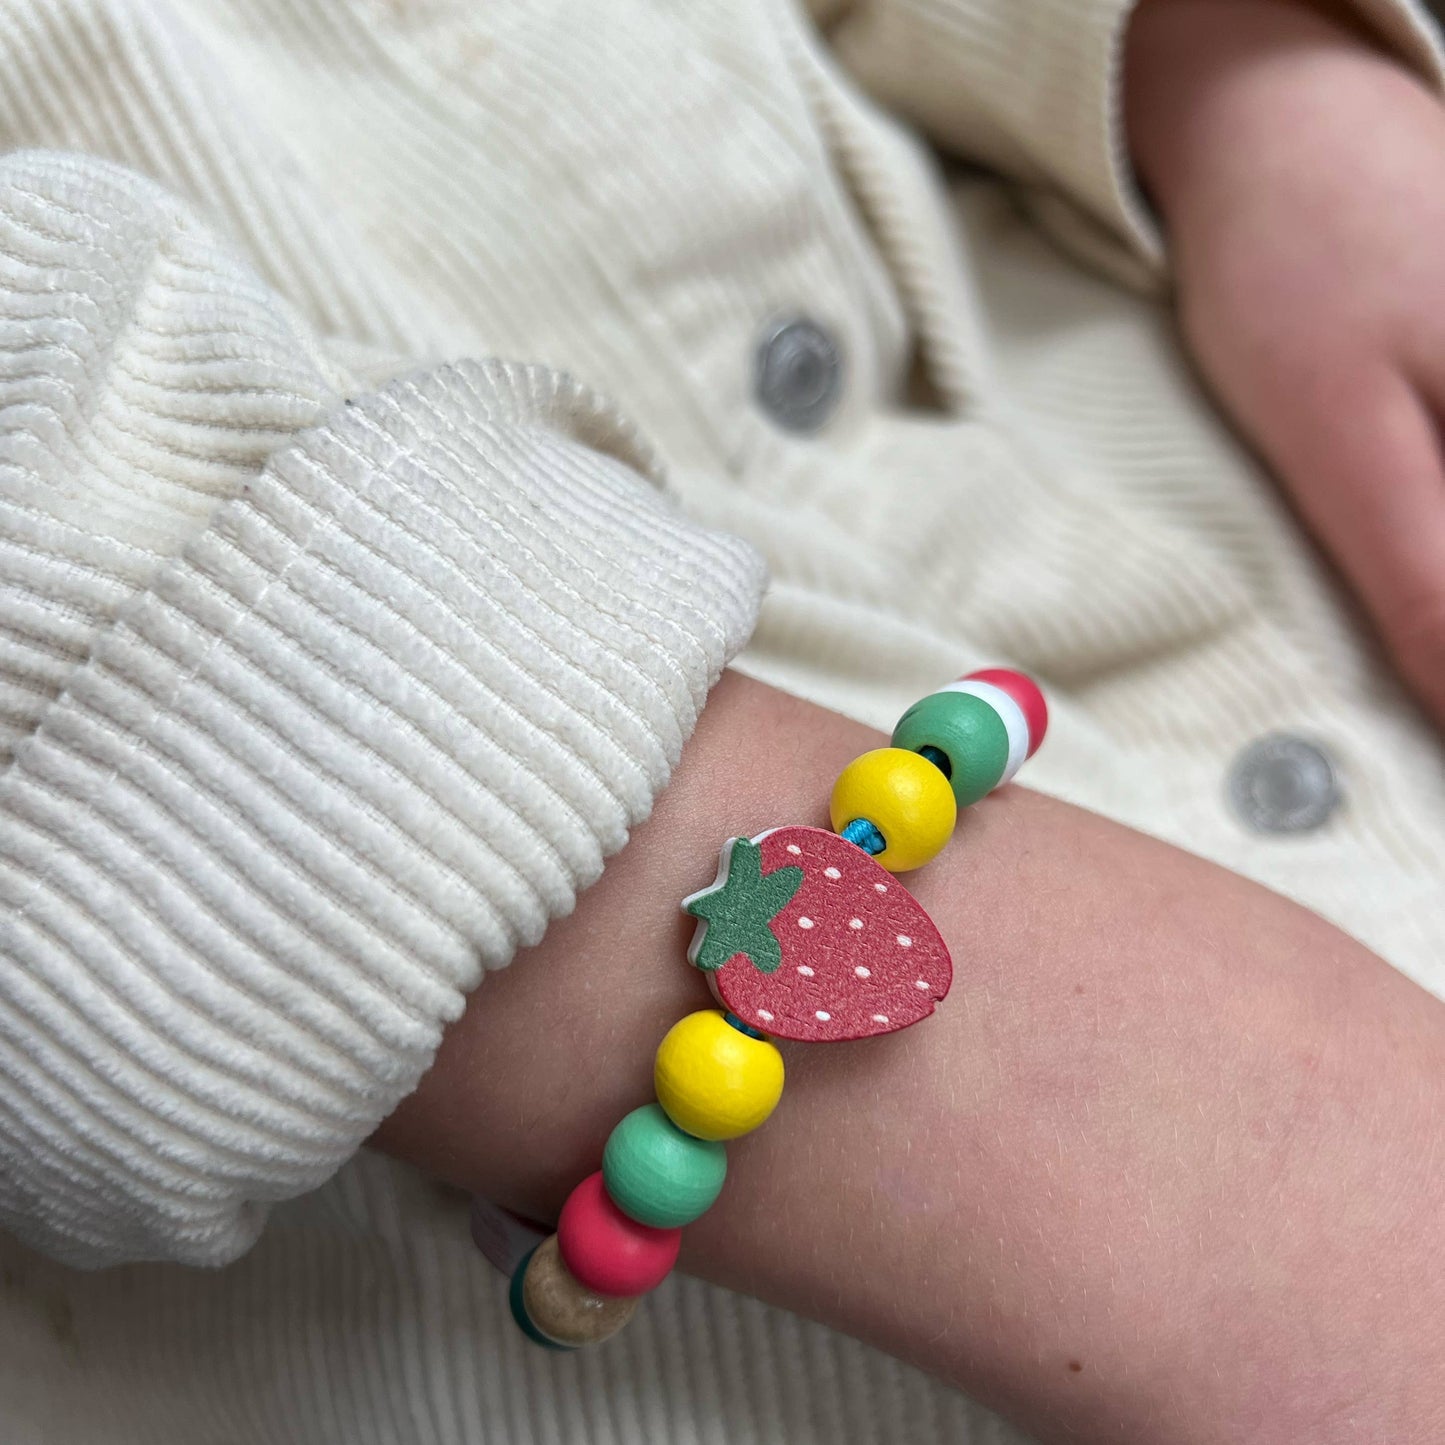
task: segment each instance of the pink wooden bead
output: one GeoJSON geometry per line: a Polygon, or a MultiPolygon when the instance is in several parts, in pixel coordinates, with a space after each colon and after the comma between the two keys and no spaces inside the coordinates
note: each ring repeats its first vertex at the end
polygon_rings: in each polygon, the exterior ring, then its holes
{"type": "Polygon", "coordinates": [[[1011,669],[987,668],[967,674],[963,680],[990,683],[1010,695],[1018,705],[1024,716],[1028,727],[1030,740],[1027,756],[1032,757],[1044,739],[1048,723],[1048,709],[1043,693],[1033,679],[1022,673],[1011,669]]]}
{"type": "Polygon", "coordinates": [[[563,1206],[558,1226],[558,1241],[565,1265],[580,1283],[598,1294],[635,1297],[658,1286],[674,1266],[680,1249],[681,1228],[655,1228],[639,1223],[623,1213],[607,1194],[601,1170],[585,1178],[573,1191],[563,1206]]]}

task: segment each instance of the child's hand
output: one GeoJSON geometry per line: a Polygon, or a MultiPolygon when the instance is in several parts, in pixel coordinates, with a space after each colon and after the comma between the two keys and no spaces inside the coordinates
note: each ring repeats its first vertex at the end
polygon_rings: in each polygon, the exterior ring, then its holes
{"type": "Polygon", "coordinates": [[[1198,362],[1233,417],[1270,463],[1377,623],[1401,672],[1441,722],[1445,722],[1445,482],[1438,422],[1445,413],[1445,109],[1411,74],[1317,7],[1283,0],[1145,0],[1132,25],[1128,59],[1128,123],[1133,156],[1171,235],[1184,330],[1198,362]]]}

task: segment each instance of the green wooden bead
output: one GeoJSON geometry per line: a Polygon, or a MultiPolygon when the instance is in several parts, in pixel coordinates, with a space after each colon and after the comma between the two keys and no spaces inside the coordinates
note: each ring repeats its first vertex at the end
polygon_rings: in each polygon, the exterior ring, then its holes
{"type": "Polygon", "coordinates": [[[602,1172],[607,1192],[621,1210],[637,1221],[660,1229],[684,1226],[703,1214],[717,1198],[726,1176],[726,1153],[722,1143],[695,1138],[674,1125],[660,1105],[652,1104],[629,1112],[613,1130],[605,1147],[602,1172]]]}
{"type": "Polygon", "coordinates": [[[982,699],[963,692],[936,692],[912,705],[899,720],[892,737],[892,746],[916,752],[927,745],[937,749],[949,759],[950,769],[949,781],[959,808],[969,806],[985,797],[1001,780],[1009,759],[1009,734],[997,712],[982,699]]]}

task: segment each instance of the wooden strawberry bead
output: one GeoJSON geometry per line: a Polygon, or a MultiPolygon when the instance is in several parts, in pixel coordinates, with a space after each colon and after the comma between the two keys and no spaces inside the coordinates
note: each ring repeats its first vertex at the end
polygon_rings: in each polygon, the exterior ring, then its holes
{"type": "Polygon", "coordinates": [[[603,1296],[581,1284],[567,1269],[560,1254],[557,1237],[552,1235],[534,1250],[523,1271],[520,1298],[523,1328],[546,1343],[565,1348],[575,1348],[604,1341],[624,1327],[635,1312],[638,1299],[603,1296]]]}
{"type": "Polygon", "coordinates": [[[792,825],[726,843],[715,883],[684,900],[684,910],[699,920],[687,955],[706,974],[715,996],[743,1022],[776,1037],[807,1042],[856,1039],[897,1030],[926,1018],[952,985],[952,967],[948,949],[932,920],[907,889],[860,848],[826,829],[792,825]]]}
{"type": "Polygon", "coordinates": [[[871,750],[850,763],[841,773],[833,789],[830,814],[835,830],[842,831],[852,820],[867,819],[884,838],[884,849],[876,854],[878,863],[893,873],[915,869],[932,859],[948,843],[956,822],[957,804],[948,780],[933,763],[913,751],[894,747],[871,750]]]}
{"type": "Polygon", "coordinates": [[[721,1143],[699,1139],[679,1129],[657,1103],[631,1111],[613,1130],[604,1149],[602,1172],[607,1191],[619,1208],[633,1219],[656,1228],[676,1228],[691,1222],[712,1206],[722,1188],[726,1173],[726,1153],[721,1143]]]}
{"type": "Polygon", "coordinates": [[[576,1279],[587,1288],[608,1296],[639,1296],[657,1287],[676,1263],[681,1241],[681,1229],[656,1229],[633,1220],[618,1207],[606,1191],[601,1171],[588,1176],[573,1190],[562,1209],[556,1234],[563,1261],[576,1279]]]}
{"type": "Polygon", "coordinates": [[[729,1024],[720,1010],[700,1010],[678,1021],[664,1038],[657,1051],[653,1078],[659,1102],[675,1125],[702,1140],[724,1140],[744,1135],[763,1123],[777,1105],[784,1085],[784,1064],[780,1052],[770,1041],[752,1037],[729,1024]]]}

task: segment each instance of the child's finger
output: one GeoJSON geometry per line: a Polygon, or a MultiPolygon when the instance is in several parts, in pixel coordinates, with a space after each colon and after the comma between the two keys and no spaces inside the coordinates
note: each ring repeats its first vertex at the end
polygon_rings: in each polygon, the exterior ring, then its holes
{"type": "MultiPolygon", "coordinates": [[[[1374,619],[1399,670],[1438,720],[1445,724],[1445,468],[1436,413],[1402,373],[1381,370],[1352,397],[1352,403],[1325,414],[1289,470],[1300,510],[1347,576],[1374,619]]],[[[1444,393],[1438,413],[1445,416],[1444,393]]]]}

